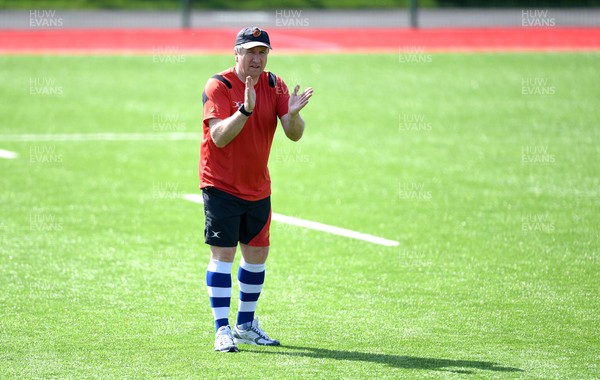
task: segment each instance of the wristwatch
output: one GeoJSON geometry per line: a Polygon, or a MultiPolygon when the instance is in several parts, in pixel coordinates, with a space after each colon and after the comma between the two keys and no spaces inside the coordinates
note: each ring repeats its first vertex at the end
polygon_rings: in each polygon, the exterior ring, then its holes
{"type": "Polygon", "coordinates": [[[242,104],[240,108],[238,110],[244,115],[248,117],[251,116],[252,112],[248,112],[245,108],[243,104],[242,104]]]}

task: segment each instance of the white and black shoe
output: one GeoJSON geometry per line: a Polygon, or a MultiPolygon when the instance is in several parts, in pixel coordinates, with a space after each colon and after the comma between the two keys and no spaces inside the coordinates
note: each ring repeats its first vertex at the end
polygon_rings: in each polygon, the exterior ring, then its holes
{"type": "Polygon", "coordinates": [[[229,326],[221,326],[216,333],[214,347],[215,351],[226,352],[237,352],[239,351],[234,341],[231,330],[229,326]]]}
{"type": "Polygon", "coordinates": [[[233,333],[233,340],[235,344],[248,344],[252,345],[275,346],[279,346],[280,344],[279,340],[272,339],[261,329],[259,325],[258,318],[255,318],[252,322],[248,322],[244,324],[235,326],[233,333]]]}

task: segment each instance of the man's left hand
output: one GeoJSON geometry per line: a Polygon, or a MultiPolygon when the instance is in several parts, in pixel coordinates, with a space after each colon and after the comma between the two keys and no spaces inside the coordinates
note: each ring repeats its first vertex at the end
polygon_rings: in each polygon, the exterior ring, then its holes
{"type": "Polygon", "coordinates": [[[300,85],[296,85],[292,94],[290,94],[288,111],[290,115],[295,116],[299,113],[301,109],[305,107],[311,97],[313,93],[313,89],[310,87],[306,89],[300,94],[298,94],[299,88],[300,90],[300,85]]]}

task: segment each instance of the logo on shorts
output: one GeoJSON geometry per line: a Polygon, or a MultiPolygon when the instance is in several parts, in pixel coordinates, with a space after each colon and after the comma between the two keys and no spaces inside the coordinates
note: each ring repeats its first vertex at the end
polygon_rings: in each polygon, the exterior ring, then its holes
{"type": "Polygon", "coordinates": [[[235,108],[239,108],[238,109],[245,103],[242,101],[235,101],[234,100],[235,108]]]}
{"type": "Polygon", "coordinates": [[[211,231],[212,235],[211,238],[220,238],[218,239],[222,238],[218,235],[222,232],[220,231],[211,231]]]}

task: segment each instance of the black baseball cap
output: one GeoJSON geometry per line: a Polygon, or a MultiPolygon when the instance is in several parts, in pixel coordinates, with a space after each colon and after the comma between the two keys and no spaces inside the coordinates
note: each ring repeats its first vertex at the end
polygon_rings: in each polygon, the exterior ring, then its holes
{"type": "Polygon", "coordinates": [[[270,44],[270,40],[267,32],[264,30],[257,27],[249,27],[241,30],[238,34],[236,38],[235,46],[241,46],[246,49],[258,46],[264,46],[272,49],[270,44]]]}

